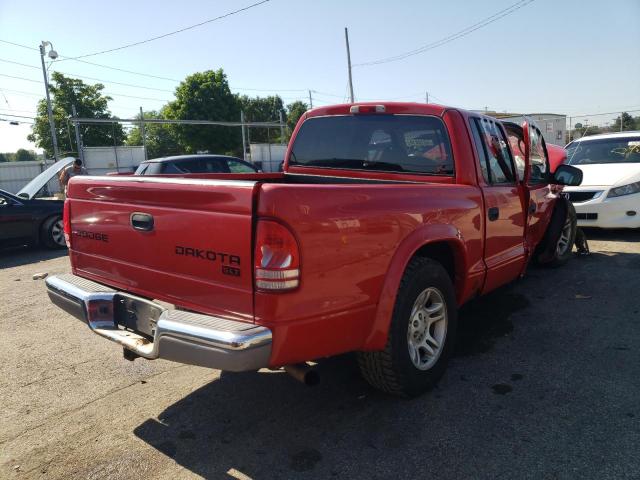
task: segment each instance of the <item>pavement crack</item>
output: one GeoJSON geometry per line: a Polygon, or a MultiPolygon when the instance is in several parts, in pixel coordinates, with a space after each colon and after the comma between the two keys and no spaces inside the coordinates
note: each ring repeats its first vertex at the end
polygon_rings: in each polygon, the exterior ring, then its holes
{"type": "MultiPolygon", "coordinates": [[[[140,385],[140,379],[133,382],[109,391],[79,406],[61,412],[56,415],[53,415],[46,418],[44,422],[24,430],[17,435],[7,439],[0,441],[0,446],[12,441],[16,440],[33,431],[43,426],[52,421],[58,420],[60,418],[79,411],[101,400],[135,385],[140,385]]],[[[145,378],[147,379],[151,379],[163,374],[171,372],[181,368],[190,367],[190,365],[183,364],[160,372],[145,378]]]]}

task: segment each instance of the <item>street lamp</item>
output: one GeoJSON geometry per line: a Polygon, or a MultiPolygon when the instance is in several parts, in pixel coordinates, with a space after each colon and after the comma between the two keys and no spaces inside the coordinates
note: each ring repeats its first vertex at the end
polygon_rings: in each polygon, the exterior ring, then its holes
{"type": "Polygon", "coordinates": [[[45,64],[45,59],[46,47],[49,46],[48,56],[52,61],[59,57],[57,53],[53,48],[51,42],[46,41],[42,41],[39,47],[40,52],[45,88],[47,104],[48,117],[52,138],[55,161],[58,161],[59,157],[57,139],[49,91],[49,86],[47,70],[45,64]]]}

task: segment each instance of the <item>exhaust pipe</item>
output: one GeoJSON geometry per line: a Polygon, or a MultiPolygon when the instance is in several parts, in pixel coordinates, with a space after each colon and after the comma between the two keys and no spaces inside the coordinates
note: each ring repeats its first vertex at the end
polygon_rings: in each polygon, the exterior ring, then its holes
{"type": "Polygon", "coordinates": [[[305,363],[301,363],[299,364],[291,365],[287,365],[283,367],[285,372],[292,376],[296,380],[308,386],[315,386],[319,384],[320,380],[319,372],[305,363]]]}

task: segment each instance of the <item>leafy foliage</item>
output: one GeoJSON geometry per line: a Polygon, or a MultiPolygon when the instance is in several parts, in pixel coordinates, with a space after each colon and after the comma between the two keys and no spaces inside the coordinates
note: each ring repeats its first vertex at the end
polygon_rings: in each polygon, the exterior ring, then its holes
{"type": "MultiPolygon", "coordinates": [[[[108,108],[108,103],[112,98],[101,93],[104,88],[102,84],[89,85],[78,79],[68,77],[58,72],[53,72],[50,84],[50,93],[52,97],[52,107],[59,147],[61,154],[77,154],[74,129],[68,119],[72,114],[72,105],[76,106],[77,116],[88,118],[108,118],[112,116],[108,108]]],[[[115,136],[115,144],[122,144],[125,135],[121,124],[80,125],[80,131],[84,145],[91,146],[113,145],[115,136]]],[[[37,115],[31,134],[26,138],[45,150],[47,156],[53,156],[53,144],[48,120],[46,100],[42,99],[38,102],[37,115]]]]}
{"type": "Polygon", "coordinates": [[[300,118],[308,109],[308,105],[301,101],[295,101],[287,106],[287,118],[286,120],[289,132],[289,138],[296,126],[300,118]]]}
{"type": "Polygon", "coordinates": [[[640,127],[640,117],[632,117],[628,112],[622,112],[621,115],[616,118],[612,126],[612,131],[620,131],[621,122],[622,124],[622,130],[625,131],[634,130],[640,127]]]}
{"type": "Polygon", "coordinates": [[[14,153],[7,152],[3,153],[0,153],[0,163],[5,162],[35,161],[39,159],[37,153],[33,151],[24,149],[19,149],[14,153]]]}
{"type": "MultiPolygon", "coordinates": [[[[145,140],[143,143],[141,127],[136,126],[130,131],[126,141],[126,145],[146,145],[148,159],[185,153],[178,141],[178,137],[176,125],[155,123],[155,124],[146,123],[145,126],[145,140]]],[[[145,118],[167,118],[163,109],[159,112],[155,111],[148,111],[143,113],[145,118]]],[[[136,118],[140,118],[139,114],[136,118]]]]}
{"type": "MultiPolygon", "coordinates": [[[[176,100],[168,103],[163,109],[163,114],[170,119],[214,120],[239,122],[240,116],[240,105],[236,96],[231,93],[226,76],[222,69],[195,73],[185,78],[176,89],[176,100]]],[[[232,128],[221,126],[174,125],[167,130],[175,133],[175,137],[181,150],[186,153],[195,153],[199,151],[206,151],[216,153],[241,150],[241,133],[239,128],[232,128]]]]}
{"type": "MultiPolygon", "coordinates": [[[[258,97],[253,98],[246,96],[239,97],[240,104],[245,116],[245,121],[250,122],[272,122],[279,118],[279,112],[283,110],[286,121],[286,112],[284,112],[284,105],[282,100],[278,95],[265,97],[264,98],[258,97]]],[[[252,128],[249,129],[249,139],[251,143],[273,143],[282,141],[279,128],[252,128]]]]}

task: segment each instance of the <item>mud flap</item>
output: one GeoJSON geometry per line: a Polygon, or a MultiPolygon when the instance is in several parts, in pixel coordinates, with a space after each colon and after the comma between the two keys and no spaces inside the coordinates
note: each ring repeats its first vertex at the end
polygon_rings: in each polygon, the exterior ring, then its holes
{"type": "Polygon", "coordinates": [[[553,261],[557,245],[570,209],[574,208],[566,196],[561,195],[557,200],[547,229],[543,238],[536,250],[536,255],[538,263],[548,263],[553,261]]]}

